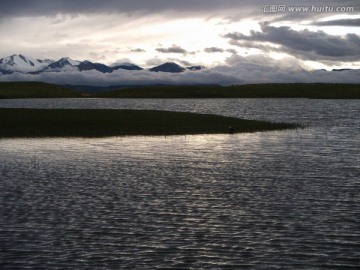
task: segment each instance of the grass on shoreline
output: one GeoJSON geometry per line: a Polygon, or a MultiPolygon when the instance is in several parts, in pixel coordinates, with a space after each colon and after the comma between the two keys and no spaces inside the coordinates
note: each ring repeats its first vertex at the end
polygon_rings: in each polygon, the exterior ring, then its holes
{"type": "Polygon", "coordinates": [[[240,85],[223,87],[214,85],[202,86],[195,85],[165,86],[139,86],[110,91],[104,91],[109,88],[100,88],[99,92],[95,93],[85,92],[79,92],[79,87],[73,87],[76,91],[60,86],[38,82],[0,82],[0,99],[11,98],[75,98],[79,97],[88,98],[301,98],[324,99],[360,99],[360,84],[338,84],[316,83],[269,84],[240,85]]]}
{"type": "Polygon", "coordinates": [[[135,135],[170,135],[205,134],[214,134],[229,133],[229,126],[233,127],[235,133],[288,129],[301,127],[299,125],[283,123],[272,123],[263,121],[245,120],[236,118],[213,115],[178,112],[147,110],[110,110],[56,109],[0,109],[0,138],[33,137],[101,137],[135,135]]]}
{"type": "Polygon", "coordinates": [[[81,94],[75,92],[69,89],[59,86],[51,84],[39,82],[0,82],[0,99],[6,99],[29,98],[68,98],[81,97],[81,94]]]}

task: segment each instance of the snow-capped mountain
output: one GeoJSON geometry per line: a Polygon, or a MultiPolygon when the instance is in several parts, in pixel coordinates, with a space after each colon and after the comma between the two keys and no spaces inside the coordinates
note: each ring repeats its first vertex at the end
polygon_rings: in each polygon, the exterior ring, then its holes
{"type": "Polygon", "coordinates": [[[131,63],[126,62],[124,63],[116,64],[112,66],[112,69],[115,70],[121,69],[130,70],[142,70],[144,69],[136,65],[131,63]]]}
{"type": "Polygon", "coordinates": [[[175,63],[171,62],[167,62],[167,63],[162,64],[158,66],[151,68],[150,71],[157,72],[162,72],[175,73],[179,73],[185,71],[185,68],[182,67],[175,63]]]}
{"type": "Polygon", "coordinates": [[[10,56],[0,59],[0,72],[7,74],[15,72],[19,72],[24,73],[39,71],[53,62],[52,60],[40,60],[20,54],[18,55],[15,54],[10,56]]]}
{"type": "Polygon", "coordinates": [[[102,73],[110,73],[114,71],[115,70],[123,69],[128,70],[142,70],[142,68],[134,64],[128,63],[119,64],[111,67],[100,63],[95,63],[85,60],[87,61],[79,61],[66,57],[64,57],[57,61],[52,63],[45,68],[42,72],[50,72],[67,71],[71,70],[80,71],[94,70],[98,71],[102,73]]]}
{"type": "Polygon", "coordinates": [[[81,62],[79,61],[74,60],[68,57],[64,57],[59,60],[48,65],[49,68],[52,69],[61,69],[65,68],[78,66],[81,62]]]}
{"type": "Polygon", "coordinates": [[[40,63],[48,65],[54,62],[54,60],[48,59],[43,60],[39,59],[37,59],[40,63]]]}
{"type": "MultiPolygon", "coordinates": [[[[111,66],[99,63],[95,63],[88,61],[80,61],[74,60],[68,57],[64,57],[56,61],[47,59],[43,60],[37,59],[20,54],[18,55],[15,54],[10,56],[0,59],[0,75],[10,74],[16,72],[28,74],[38,74],[46,72],[78,72],[94,70],[103,73],[111,73],[115,71],[122,70],[136,71],[143,70],[143,68],[132,63],[116,63],[111,66]]],[[[195,71],[204,69],[205,67],[201,66],[183,67],[173,62],[170,62],[148,69],[149,71],[158,72],[179,73],[188,70],[195,71]]]]}
{"type": "Polygon", "coordinates": [[[112,68],[103,64],[97,63],[93,63],[89,61],[84,61],[77,65],[77,67],[79,70],[80,71],[92,70],[96,70],[103,73],[110,73],[114,70],[112,68]]]}

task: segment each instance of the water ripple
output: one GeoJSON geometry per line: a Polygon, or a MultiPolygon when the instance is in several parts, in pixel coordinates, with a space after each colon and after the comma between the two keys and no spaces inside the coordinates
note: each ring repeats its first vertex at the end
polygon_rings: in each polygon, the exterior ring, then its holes
{"type": "MultiPolygon", "coordinates": [[[[356,102],[331,113],[327,111],[334,101],[321,104],[318,114],[327,112],[325,124],[317,126],[317,121],[296,110],[303,110],[304,103],[294,100],[294,110],[288,114],[291,119],[295,115],[311,124],[311,128],[294,131],[279,131],[249,134],[154,137],[132,137],[93,139],[0,139],[0,269],[358,269],[360,265],[360,175],[359,130],[353,113],[356,102]]],[[[289,106],[281,101],[277,106],[289,106]]],[[[229,108],[230,114],[239,113],[229,108]]],[[[318,120],[323,115],[315,115],[318,120]]]]}

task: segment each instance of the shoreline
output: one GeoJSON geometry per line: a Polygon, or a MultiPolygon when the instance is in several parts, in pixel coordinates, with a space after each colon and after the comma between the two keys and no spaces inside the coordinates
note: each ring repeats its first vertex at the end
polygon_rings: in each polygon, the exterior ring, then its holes
{"type": "Polygon", "coordinates": [[[197,85],[160,85],[138,86],[122,86],[100,87],[69,85],[56,85],[39,82],[0,82],[0,99],[39,98],[126,98],[141,99],[146,98],[167,99],[165,98],[173,99],[184,98],[188,99],[213,98],[297,98],[320,99],[360,99],[360,84],[302,83],[282,83],[250,84],[229,86],[209,85],[205,86],[197,85]]]}
{"type": "Polygon", "coordinates": [[[53,137],[75,137],[94,138],[118,136],[149,136],[184,135],[209,134],[228,134],[248,132],[254,132],[300,128],[301,125],[289,123],[275,123],[263,121],[239,119],[240,118],[227,117],[210,114],[204,114],[181,112],[150,110],[125,110],[103,109],[0,109],[0,138],[30,138],[53,137]]]}

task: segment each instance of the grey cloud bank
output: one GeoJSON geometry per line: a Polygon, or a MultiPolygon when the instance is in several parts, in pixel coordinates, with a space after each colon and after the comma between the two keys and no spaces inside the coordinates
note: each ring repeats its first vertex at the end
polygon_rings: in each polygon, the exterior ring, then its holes
{"type": "MultiPolygon", "coordinates": [[[[261,0],[195,0],[170,1],[158,0],[75,0],[71,1],[65,0],[58,0],[54,1],[44,0],[0,0],[0,13],[1,17],[22,16],[49,16],[60,13],[78,14],[103,12],[110,13],[118,12],[125,13],[134,13],[139,12],[144,14],[165,12],[172,11],[190,13],[197,12],[211,14],[227,11],[231,14],[235,14],[240,12],[250,14],[255,14],[260,12],[263,5],[269,5],[273,4],[280,5],[294,5],[299,6],[324,5],[337,6],[341,5],[352,6],[357,9],[360,3],[356,0],[341,1],[337,0],[320,0],[316,1],[310,0],[297,1],[287,0],[269,0],[265,2],[261,0]]],[[[299,16],[299,13],[293,16],[299,16]]],[[[308,16],[311,14],[302,14],[308,16]]],[[[275,14],[269,14],[270,16],[275,14]]]]}
{"type": "MultiPolygon", "coordinates": [[[[0,13],[2,17],[15,16],[34,16],[53,15],[59,13],[77,14],[92,13],[97,13],[101,12],[108,13],[112,13],[116,12],[123,13],[134,13],[139,12],[143,14],[157,13],[173,11],[180,12],[206,12],[222,9],[220,10],[230,9],[239,4],[239,1],[233,0],[220,1],[216,0],[196,1],[185,0],[181,1],[145,0],[77,0],[73,1],[61,0],[54,1],[40,0],[2,0],[0,3],[0,13]]],[[[251,1],[243,1],[242,5],[244,8],[248,6],[251,7],[251,1]]]]}
{"type": "Polygon", "coordinates": [[[262,59],[258,59],[258,63],[254,61],[243,62],[232,66],[219,66],[211,69],[196,71],[186,71],[182,73],[166,73],[160,72],[156,73],[145,70],[141,71],[136,71],[118,70],[111,73],[104,74],[96,71],[89,71],[77,72],[71,71],[43,73],[35,75],[16,73],[0,76],[0,81],[40,81],[58,84],[90,85],[97,86],[126,85],[178,84],[205,84],[232,85],[254,83],[289,83],[302,82],[306,83],[313,82],[344,83],[360,83],[360,70],[332,71],[317,70],[315,71],[307,71],[296,66],[292,68],[291,62],[282,66],[271,66],[271,63],[264,65],[260,63],[262,59]]]}
{"type": "Polygon", "coordinates": [[[189,53],[186,50],[178,46],[174,46],[176,45],[173,46],[168,48],[157,48],[156,51],[163,53],[177,53],[184,54],[189,53]]]}
{"type": "Polygon", "coordinates": [[[356,27],[360,27],[360,18],[358,19],[344,19],[334,20],[322,21],[313,23],[313,25],[322,26],[345,26],[356,27]]]}
{"type": "MultiPolygon", "coordinates": [[[[274,27],[262,22],[261,27],[261,32],[257,31],[251,31],[250,35],[245,35],[241,33],[230,33],[224,36],[233,41],[232,43],[242,47],[241,41],[249,41],[262,43],[269,42],[282,47],[275,50],[286,52],[292,55],[307,59],[349,61],[360,61],[360,37],[354,34],[348,34],[344,37],[329,35],[322,31],[314,32],[307,30],[295,31],[288,27],[274,27]]],[[[255,48],[258,44],[256,43],[247,43],[247,47],[253,44],[255,48]]],[[[267,48],[271,51],[271,46],[267,48]]]]}
{"type": "Polygon", "coordinates": [[[156,73],[148,71],[131,71],[119,70],[112,73],[104,74],[99,72],[93,71],[74,72],[68,71],[53,73],[43,73],[35,75],[16,73],[0,76],[0,81],[39,81],[57,84],[91,85],[96,86],[129,85],[142,85],[165,84],[219,84],[223,85],[232,84],[237,84],[242,83],[242,80],[236,76],[216,71],[212,71],[208,70],[195,72],[191,71],[187,71],[182,73],[166,73],[160,72],[156,73]]]}
{"type": "Polygon", "coordinates": [[[205,48],[204,51],[208,53],[211,53],[224,52],[224,49],[216,47],[208,47],[210,48],[205,48]]]}

